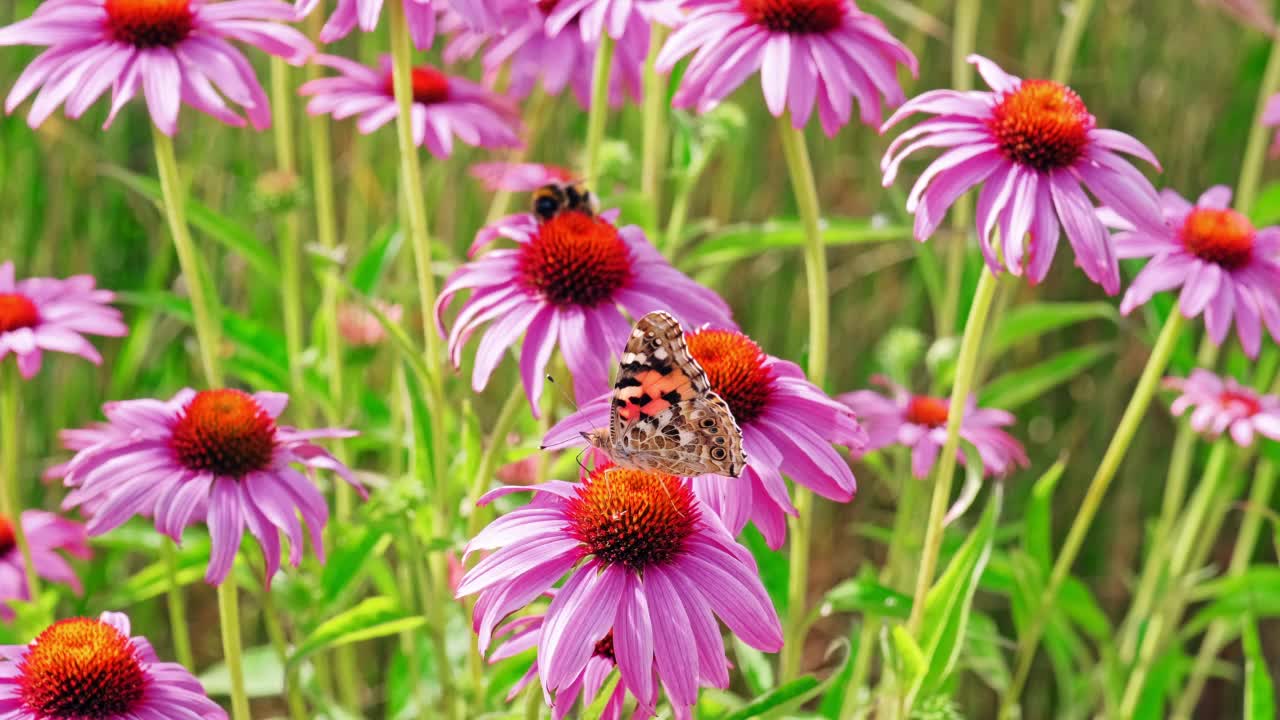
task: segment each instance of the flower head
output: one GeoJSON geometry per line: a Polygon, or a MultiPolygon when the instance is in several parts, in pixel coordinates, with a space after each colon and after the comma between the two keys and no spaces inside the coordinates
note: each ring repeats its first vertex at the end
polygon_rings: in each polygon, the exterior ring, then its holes
{"type": "Polygon", "coordinates": [[[639,226],[616,227],[617,211],[593,215],[570,210],[541,223],[530,213],[508,217],[480,231],[469,253],[473,256],[501,237],[513,240],[517,247],[492,250],[456,270],[446,282],[436,307],[438,325],[444,334],[444,313],[459,292],[469,289],[473,291],[456,318],[448,335],[450,356],[456,368],[461,362],[462,349],[473,334],[486,323],[492,323],[479,344],[473,372],[473,389],[481,391],[510,346],[523,337],[520,360],[521,376],[535,414],[542,393],[545,368],[557,344],[573,377],[578,400],[590,398],[608,383],[614,360],[620,354],[632,327],[619,310],[638,318],[653,310],[669,309],[684,323],[732,326],[729,309],[723,300],[671,266],[649,243],[639,226]]]}
{"type": "MultiPolygon", "coordinates": [[[[451,9],[471,26],[478,28],[494,28],[501,13],[500,7],[503,3],[492,0],[434,0],[401,0],[412,43],[420,50],[430,49],[437,31],[437,15],[444,7],[451,9]]],[[[322,43],[331,43],[347,36],[358,26],[363,32],[371,32],[376,29],[385,0],[337,0],[336,7],[320,32],[319,38],[322,43]]],[[[298,17],[308,16],[319,4],[321,0],[295,0],[296,13],[298,17]]]]}
{"type": "Polygon", "coordinates": [[[61,0],[43,3],[31,17],[0,29],[0,45],[38,45],[50,48],[28,66],[6,100],[6,112],[11,112],[38,88],[42,87],[27,118],[32,128],[39,126],[64,102],[67,116],[77,119],[110,88],[113,99],[105,129],[127,102],[142,91],[154,124],[167,135],[176,133],[180,104],[186,104],[232,126],[244,126],[244,120],[226,101],[242,107],[255,129],[269,128],[271,116],[268,100],[247,58],[228,41],[240,41],[299,65],[313,52],[313,46],[300,32],[277,21],[292,21],[295,11],[279,0],[61,0]]]}
{"type": "MultiPolygon", "coordinates": [[[[767,354],[746,335],[738,331],[707,326],[685,335],[690,353],[707,374],[712,389],[726,401],[743,434],[743,449],[748,461],[739,478],[700,476],[691,481],[696,492],[736,536],[749,521],[754,522],[774,549],[781,546],[786,537],[786,514],[795,514],[783,475],[832,500],[850,501],[857,485],[848,464],[832,446],[833,442],[860,452],[867,437],[850,410],[831,399],[806,379],[798,365],[767,354]]],[[[542,445],[552,447],[582,443],[581,430],[609,426],[612,393],[606,391],[583,404],[580,411],[564,419],[549,431],[542,445]]]]}
{"type": "MultiPolygon", "coordinates": [[[[534,487],[535,501],[494,521],[468,544],[467,551],[494,550],[467,573],[458,589],[458,597],[478,593],[474,621],[481,652],[486,652],[498,623],[543,595],[568,574],[547,610],[538,641],[538,666],[543,688],[552,702],[576,696],[586,671],[608,637],[624,684],[644,708],[655,708],[660,682],[674,708],[688,708],[696,702],[698,685],[725,687],[730,679],[717,617],[748,645],[771,653],[782,647],[781,627],[749,553],[735,542],[713,512],[706,508],[683,481],[673,477],[602,465],[579,483],[549,482],[534,487]]],[[[483,502],[519,489],[503,487],[490,493],[483,502]]]]}
{"type": "Polygon", "coordinates": [[[488,162],[471,165],[470,171],[489,191],[532,192],[546,185],[572,182],[577,178],[576,174],[564,167],[531,163],[488,162]]]}
{"type": "Polygon", "coordinates": [[[1233,321],[1245,351],[1254,358],[1260,350],[1263,323],[1273,338],[1280,340],[1280,226],[1257,230],[1245,216],[1229,208],[1232,191],[1221,185],[1207,190],[1193,206],[1172,190],[1165,190],[1160,197],[1164,222],[1154,227],[1144,225],[1138,227],[1106,212],[1101,216],[1120,231],[1113,236],[1117,255],[1122,258],[1151,258],[1135,278],[1120,306],[1125,315],[1149,300],[1155,293],[1182,287],[1179,304],[1183,315],[1189,318],[1203,314],[1209,335],[1220,346],[1225,340],[1233,321]]]}
{"type": "MultiPolygon", "coordinates": [[[[22,529],[31,553],[32,563],[38,576],[45,580],[70,586],[77,593],[81,592],[81,584],[73,569],[59,551],[80,559],[88,559],[90,555],[85,529],[83,525],[51,513],[37,510],[26,510],[21,515],[22,529]]],[[[8,601],[15,600],[27,601],[31,599],[22,553],[18,546],[12,521],[8,517],[0,516],[0,618],[7,620],[13,619],[13,612],[8,605],[8,601]]]]}
{"type": "Polygon", "coordinates": [[[99,353],[83,335],[119,337],[128,333],[120,312],[108,304],[115,298],[112,292],[96,288],[94,278],[85,274],[65,279],[35,278],[15,282],[13,262],[0,263],[0,363],[12,352],[22,377],[30,379],[40,371],[44,351],[74,354],[99,365],[103,361],[99,353]]]}
{"type": "Polygon", "coordinates": [[[1215,438],[1228,430],[1234,442],[1243,447],[1251,446],[1257,433],[1280,442],[1280,397],[1273,395],[1262,395],[1250,388],[1243,386],[1231,377],[1220,377],[1207,370],[1195,369],[1188,378],[1169,377],[1165,381],[1165,386],[1180,393],[1170,406],[1173,416],[1180,417],[1191,408],[1190,425],[1196,432],[1215,438]]]}
{"type": "MultiPolygon", "coordinates": [[[[949,412],[949,399],[911,394],[904,388],[884,378],[875,378],[890,391],[888,396],[869,390],[841,394],[838,399],[853,409],[867,429],[870,439],[866,449],[871,452],[895,444],[910,448],[912,452],[912,472],[918,479],[928,476],[946,439],[946,428],[949,412]]],[[[986,475],[1003,476],[1030,464],[1023,446],[1004,429],[1015,422],[1014,415],[1002,410],[977,407],[976,400],[970,397],[961,423],[960,437],[978,449],[986,475]]],[[[964,460],[962,448],[957,459],[964,460]]]]}
{"type": "Polygon", "coordinates": [[[200,683],[184,666],[160,661],[150,643],[144,637],[130,637],[130,619],[122,613],[105,612],[98,619],[74,618],[56,621],[26,645],[0,646],[0,692],[5,698],[5,717],[14,720],[124,720],[179,717],[203,720],[226,720],[226,712],[206,696],[200,683]]]}
{"type": "MultiPolygon", "coordinates": [[[[448,75],[430,66],[420,66],[413,69],[412,80],[414,99],[412,118],[414,141],[438,157],[447,157],[452,153],[454,135],[469,145],[490,148],[516,147],[520,145],[518,113],[513,105],[501,96],[460,77],[448,75]]],[[[358,116],[357,128],[366,135],[398,117],[399,109],[394,94],[389,56],[383,56],[378,71],[333,55],[316,55],[314,62],[338,70],[340,75],[308,81],[300,89],[300,94],[312,97],[307,106],[311,115],[331,114],[336,119],[358,116]]]]}
{"type": "Polygon", "coordinates": [[[247,393],[230,389],[200,391],[184,389],[168,401],[146,399],[108,403],[103,408],[112,430],[100,430],[102,441],[79,451],[65,467],[64,484],[75,489],[65,498],[64,508],[80,506],[91,516],[87,529],[91,537],[108,532],[135,515],[153,517],[156,529],[178,542],[186,526],[204,519],[211,535],[212,549],[206,582],[220,584],[230,571],[246,527],[263,548],[269,581],[280,567],[280,531],[289,539],[290,565],[299,566],[305,541],[299,514],[309,530],[313,548],[323,561],[322,532],[329,516],[324,497],[309,478],[316,469],[332,470],[363,493],[350,470],[311,440],[350,437],[356,433],[337,429],[301,430],[276,424],[289,399],[284,393],[247,393]],[[292,466],[302,465],[307,477],[292,466]]]}
{"type": "Polygon", "coordinates": [[[765,102],[774,117],[789,111],[795,128],[805,127],[816,105],[824,131],[831,137],[850,121],[853,99],[857,99],[863,123],[874,126],[881,122],[883,105],[896,106],[906,99],[896,77],[899,63],[917,73],[917,60],[903,44],[891,35],[879,19],[860,10],[853,0],[684,0],[689,13],[668,40],[657,60],[657,68],[668,72],[682,57],[694,53],[673,101],[676,107],[692,107],[702,114],[713,108],[759,69],[765,102]]]}
{"type": "Polygon", "coordinates": [[[919,178],[908,197],[907,210],[915,214],[915,237],[923,242],[937,230],[948,208],[969,189],[981,185],[976,214],[977,230],[988,265],[994,273],[1005,269],[1038,284],[1047,274],[1063,230],[1085,274],[1113,295],[1120,290],[1119,266],[1115,253],[1085,189],[1136,225],[1160,225],[1157,194],[1143,175],[1118,153],[1136,156],[1159,168],[1154,155],[1142,144],[1125,133],[1101,128],[1074,90],[1049,80],[1024,80],[1007,74],[989,60],[976,55],[969,58],[993,91],[931,90],[907,102],[884,124],[886,130],[916,112],[937,115],[905,132],[891,144],[881,164],[886,188],[893,184],[905,158],[926,147],[947,149],[919,178]]]}

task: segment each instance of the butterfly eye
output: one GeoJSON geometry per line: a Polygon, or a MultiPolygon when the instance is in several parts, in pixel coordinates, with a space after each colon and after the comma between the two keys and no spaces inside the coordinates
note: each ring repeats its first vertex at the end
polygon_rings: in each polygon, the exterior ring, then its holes
{"type": "Polygon", "coordinates": [[[724,448],[716,447],[712,448],[710,453],[712,458],[716,460],[723,460],[728,456],[724,448]]]}
{"type": "Polygon", "coordinates": [[[704,418],[701,422],[701,426],[708,429],[713,428],[717,425],[713,418],[704,418]]]}

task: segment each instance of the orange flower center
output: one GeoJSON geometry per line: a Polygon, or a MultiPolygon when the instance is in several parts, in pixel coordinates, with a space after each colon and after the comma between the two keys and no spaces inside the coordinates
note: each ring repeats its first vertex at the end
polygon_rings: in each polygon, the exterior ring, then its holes
{"type": "Polygon", "coordinates": [[[276,443],[276,424],[267,412],[249,395],[239,390],[224,389],[199,392],[183,410],[172,431],[170,444],[179,461],[190,470],[208,472],[221,476],[240,478],[251,472],[265,469],[270,466],[276,443]]]}
{"type": "Polygon", "coordinates": [[[16,293],[0,293],[0,333],[10,332],[23,328],[35,327],[40,321],[38,309],[33,301],[24,295],[16,293]]]}
{"type": "Polygon", "coordinates": [[[46,629],[32,642],[26,655],[19,663],[19,695],[25,708],[37,718],[76,720],[102,720],[131,716],[144,696],[148,679],[142,668],[138,652],[129,639],[112,626],[96,619],[74,618],[57,622],[46,629]]]}
{"type": "Polygon", "coordinates": [[[687,341],[690,353],[706,371],[712,387],[728,404],[737,422],[741,425],[748,423],[760,415],[767,406],[772,392],[772,373],[765,365],[766,356],[756,343],[740,332],[728,330],[705,330],[688,334],[687,341]]]}
{"type": "Polygon", "coordinates": [[[751,22],[775,32],[795,34],[815,34],[828,33],[841,25],[845,11],[845,0],[741,0],[741,10],[751,22]]]}
{"type": "Polygon", "coordinates": [[[4,516],[0,516],[0,559],[6,556],[16,548],[16,539],[14,527],[8,518],[4,516]]]}
{"type": "Polygon", "coordinates": [[[173,47],[187,38],[195,26],[195,17],[190,5],[190,0],[105,0],[104,7],[107,16],[106,27],[109,36],[114,40],[140,48],[173,47]]]}
{"type": "Polygon", "coordinates": [[[1221,266],[1227,269],[1238,269],[1248,264],[1252,257],[1255,235],[1254,227],[1245,216],[1233,210],[1227,209],[1195,208],[1188,214],[1181,231],[1181,239],[1186,249],[1201,259],[1221,266]]]}
{"type": "Polygon", "coordinates": [[[636,571],[668,563],[682,552],[687,538],[693,534],[700,512],[695,508],[693,493],[685,483],[672,476],[604,465],[591,473],[568,504],[569,532],[582,543],[589,553],[607,565],[622,564],[636,571]]]}
{"type": "Polygon", "coordinates": [[[631,278],[631,256],[616,228],[607,221],[581,212],[571,211],[558,214],[540,225],[535,237],[521,248],[518,272],[525,285],[539,292],[550,302],[557,305],[593,306],[611,300],[615,292],[626,285],[631,278]]]}
{"type": "MultiPolygon", "coordinates": [[[[412,70],[412,87],[414,103],[428,105],[447,101],[450,96],[449,76],[429,66],[419,66],[412,70]]],[[[389,97],[394,97],[394,79],[393,74],[389,72],[384,79],[384,91],[389,97]]]]}
{"type": "Polygon", "coordinates": [[[1262,408],[1257,398],[1251,394],[1238,391],[1224,391],[1220,396],[1219,400],[1225,409],[1239,412],[1245,417],[1251,417],[1261,412],[1262,408]]]}
{"type": "Polygon", "coordinates": [[[943,399],[925,396],[912,396],[907,406],[906,417],[907,421],[913,424],[931,427],[939,427],[945,425],[948,419],[949,411],[949,403],[943,399]]]}
{"type": "Polygon", "coordinates": [[[1095,126],[1095,120],[1077,94],[1062,84],[1045,80],[1027,80],[1015,91],[1005,94],[992,112],[988,125],[1004,155],[1010,160],[1040,171],[1047,171],[1072,165],[1082,156],[1089,144],[1088,134],[1095,126]]]}

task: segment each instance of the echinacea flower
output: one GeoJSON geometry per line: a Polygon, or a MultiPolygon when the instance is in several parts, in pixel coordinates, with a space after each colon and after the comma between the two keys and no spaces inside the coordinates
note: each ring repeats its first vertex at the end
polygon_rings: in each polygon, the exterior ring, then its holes
{"type": "Polygon", "coordinates": [[[558,346],[573,377],[575,392],[580,401],[593,396],[606,385],[632,328],[619,309],[637,318],[653,310],[668,310],[686,325],[714,324],[734,328],[726,302],[673,267],[648,241],[639,226],[616,227],[617,211],[595,215],[567,210],[542,223],[531,212],[510,216],[480,230],[468,254],[473,257],[500,238],[511,239],[517,247],[492,250],[460,267],[447,280],[436,305],[437,323],[441,333],[445,333],[444,314],[457,294],[465,289],[473,291],[454,321],[447,340],[453,366],[460,366],[462,349],[473,334],[486,323],[492,323],[478,346],[472,380],[473,390],[481,392],[510,347],[521,339],[520,372],[533,412],[537,415],[547,366],[553,350],[558,346]]]}
{"type": "Polygon", "coordinates": [[[68,117],[78,118],[110,88],[112,92],[112,106],[104,127],[109,127],[119,110],[141,91],[145,98],[153,123],[167,136],[176,133],[180,106],[184,103],[231,126],[244,126],[244,120],[226,101],[242,107],[253,127],[261,130],[271,126],[269,102],[247,58],[228,41],[239,41],[301,65],[315,49],[302,33],[277,21],[292,21],[295,10],[278,0],[57,0],[41,4],[32,16],[0,30],[0,45],[35,45],[49,48],[28,66],[5,101],[8,113],[43,85],[27,118],[31,127],[38,127],[62,103],[68,117]]]}
{"type": "Polygon", "coordinates": [[[907,209],[915,215],[914,235],[920,242],[929,238],[939,226],[948,208],[969,189],[981,185],[975,218],[980,244],[992,273],[1006,270],[1037,284],[1046,276],[1064,231],[1085,274],[1112,295],[1120,291],[1119,265],[1112,245],[1085,189],[1131,222],[1144,227],[1160,225],[1159,205],[1155,190],[1143,175],[1118,153],[1136,156],[1159,168],[1157,159],[1143,144],[1125,133],[1101,128],[1077,94],[1066,86],[1049,80],[1023,80],[1006,73],[990,60],[974,55],[969,58],[992,91],[931,90],[907,102],[883,125],[886,130],[916,112],[937,115],[904,132],[891,144],[881,164],[884,186],[892,185],[904,160],[918,150],[943,147],[945,151],[923,172],[908,196],[907,209]]]}
{"type": "MultiPolygon", "coordinates": [[[[353,347],[372,347],[380,344],[386,339],[386,330],[373,312],[360,303],[343,303],[338,307],[337,314],[338,332],[346,343],[353,347]]],[[[391,323],[399,323],[403,315],[403,307],[398,304],[391,304],[381,301],[373,301],[377,308],[391,323]]]]}
{"type": "MultiPolygon", "coordinates": [[[[575,696],[600,643],[612,634],[612,649],[622,681],[643,708],[655,708],[660,684],[673,707],[682,713],[696,702],[699,685],[725,687],[728,683],[728,665],[717,617],[748,646],[774,653],[782,646],[781,626],[749,553],[732,539],[713,511],[701,504],[686,483],[674,477],[607,466],[599,467],[579,483],[549,482],[534,486],[535,501],[496,520],[469,542],[466,552],[493,551],[468,572],[457,591],[459,597],[478,593],[473,621],[481,653],[486,652],[500,621],[542,596],[567,575],[547,609],[538,640],[537,659],[542,686],[551,703],[566,695],[575,696]]],[[[519,489],[501,488],[486,495],[483,503],[519,489]]]]}
{"type": "Polygon", "coordinates": [[[671,25],[681,17],[672,0],[508,0],[514,4],[545,6],[546,25],[550,34],[556,35],[567,29],[576,29],[583,40],[595,45],[604,34],[620,42],[638,17],[649,23],[656,21],[671,25]]]}
{"type": "MultiPolygon", "coordinates": [[[[904,446],[912,450],[912,472],[915,477],[924,478],[929,475],[946,440],[946,426],[949,414],[949,399],[915,394],[885,378],[873,378],[875,382],[886,387],[888,396],[869,390],[857,391],[840,395],[837,399],[854,410],[869,436],[866,450],[873,451],[895,444],[904,446]]],[[[960,437],[978,450],[986,475],[1003,476],[1029,464],[1025,448],[1004,429],[1015,422],[1014,416],[1003,409],[979,408],[972,396],[967,402],[959,433],[960,437]]],[[[966,450],[962,447],[956,460],[963,461],[966,450]]]]}
{"type": "MultiPolygon", "coordinates": [[[[454,135],[467,144],[489,148],[507,148],[520,146],[518,113],[514,106],[503,97],[460,77],[448,75],[430,66],[418,66],[412,72],[413,103],[412,118],[414,142],[438,157],[447,157],[452,153],[454,135]]],[[[364,134],[370,133],[399,117],[399,107],[394,95],[392,70],[389,56],[383,57],[377,70],[337,56],[317,55],[312,61],[339,71],[340,75],[308,81],[299,89],[300,94],[312,97],[306,108],[311,115],[331,114],[336,119],[358,116],[357,128],[364,134]]]]}
{"type": "Polygon", "coordinates": [[[1117,255],[1121,258],[1151,258],[1134,279],[1123,299],[1120,312],[1126,314],[1150,300],[1154,293],[1181,288],[1179,308],[1188,319],[1203,314],[1207,331],[1215,343],[1221,346],[1234,323],[1245,352],[1255,358],[1260,350],[1262,326],[1264,322],[1271,336],[1280,342],[1280,226],[1256,230],[1248,218],[1230,208],[1231,189],[1217,185],[1203,193],[1194,206],[1168,188],[1160,196],[1165,221],[1156,227],[1137,227],[1105,212],[1103,219],[1120,230],[1113,237],[1117,255]]]}
{"type": "Polygon", "coordinates": [[[203,520],[208,526],[213,546],[205,581],[219,585],[229,573],[246,527],[263,548],[268,582],[280,566],[280,531],[289,539],[289,563],[297,568],[302,559],[305,521],[314,550],[323,562],[323,531],[329,512],[323,495],[309,478],[316,469],[331,470],[364,494],[350,470],[312,440],[351,437],[356,433],[338,429],[301,430],[276,424],[288,401],[286,394],[265,392],[251,394],[231,389],[200,391],[184,389],[168,401],[146,399],[108,403],[102,407],[113,432],[104,432],[103,441],[79,451],[66,466],[64,484],[75,489],[64,499],[64,508],[80,506],[91,516],[86,530],[93,537],[108,532],[135,515],[152,517],[157,530],[179,542],[185,526],[203,520]],[[293,468],[301,464],[307,476],[293,468]]]}
{"type": "Polygon", "coordinates": [[[1197,432],[1210,437],[1217,437],[1228,431],[1233,439],[1240,447],[1251,447],[1257,434],[1280,442],[1280,397],[1261,394],[1229,377],[1222,378],[1205,369],[1195,369],[1188,378],[1169,377],[1163,385],[1180,393],[1169,408],[1175,417],[1181,417],[1190,409],[1190,426],[1197,432]]]}
{"type": "Polygon", "coordinates": [[[95,287],[96,282],[91,275],[79,275],[64,279],[46,278],[31,278],[15,282],[13,262],[0,263],[0,363],[10,354],[14,355],[21,375],[29,380],[40,371],[44,351],[77,355],[95,364],[102,363],[101,355],[83,335],[123,337],[127,332],[120,312],[108,304],[114,299],[114,293],[95,287]]]}
{"type": "Polygon", "coordinates": [[[897,78],[897,65],[906,65],[914,75],[918,70],[917,60],[903,44],[891,35],[879,19],[860,10],[853,0],[684,0],[689,13],[667,41],[657,60],[657,68],[669,72],[681,58],[694,53],[672,102],[676,107],[695,108],[701,114],[713,109],[758,69],[766,106],[776,118],[789,111],[794,128],[806,127],[816,104],[822,128],[831,137],[851,120],[853,99],[858,101],[862,122],[873,127],[881,122],[884,105],[899,106],[906,99],[897,78]]]}
{"type": "MultiPolygon", "coordinates": [[[[745,334],[735,330],[704,327],[685,334],[689,352],[706,372],[712,389],[726,401],[743,434],[743,449],[748,461],[739,479],[704,474],[692,480],[694,490],[736,536],[750,520],[760,529],[770,546],[776,549],[786,540],[786,515],[795,513],[783,475],[829,499],[847,503],[856,491],[856,481],[845,459],[832,447],[833,442],[861,452],[867,438],[853,412],[836,402],[807,380],[802,370],[795,364],[767,354],[745,334]]],[[[609,426],[612,392],[605,392],[589,401],[550,430],[542,443],[549,448],[582,443],[582,430],[609,426]]]]}
{"type": "MultiPolygon", "coordinates": [[[[81,559],[88,559],[90,554],[84,525],[54,514],[38,510],[25,510],[21,516],[22,528],[31,556],[32,564],[37,575],[45,580],[70,586],[78,595],[82,589],[79,579],[67,561],[59,552],[81,559]]],[[[15,616],[7,603],[12,600],[27,601],[31,600],[23,555],[17,544],[12,520],[0,515],[0,617],[7,621],[15,616]]]]}
{"type": "Polygon", "coordinates": [[[206,696],[203,686],[189,671],[178,663],[161,662],[147,638],[130,636],[131,622],[124,613],[105,612],[97,619],[79,617],[54,622],[27,645],[0,646],[0,705],[7,720],[153,720],[182,718],[186,720],[225,720],[228,714],[206,696]]]}
{"type": "Polygon", "coordinates": [[[533,163],[486,162],[473,164],[470,169],[472,176],[478,179],[489,191],[531,192],[547,185],[571,182],[577,177],[575,173],[563,167],[533,163]]]}
{"type": "MultiPolygon", "coordinates": [[[[385,2],[401,2],[410,36],[415,47],[421,50],[430,49],[436,34],[437,15],[445,5],[441,0],[337,0],[336,6],[319,34],[320,41],[327,44],[344,38],[358,26],[364,32],[371,32],[376,29],[385,2]]],[[[473,26],[479,28],[493,28],[500,13],[498,7],[502,4],[493,0],[448,0],[447,6],[473,26]]],[[[303,17],[309,15],[319,4],[321,0],[295,0],[296,16],[303,17]]]]}

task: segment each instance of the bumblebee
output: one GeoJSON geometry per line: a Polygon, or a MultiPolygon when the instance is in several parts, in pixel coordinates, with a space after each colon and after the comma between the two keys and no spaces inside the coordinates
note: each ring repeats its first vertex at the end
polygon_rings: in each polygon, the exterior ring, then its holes
{"type": "Polygon", "coordinates": [[[593,216],[598,212],[597,200],[582,182],[551,183],[534,191],[532,197],[532,212],[541,222],[545,222],[564,212],[574,211],[593,216]]]}

